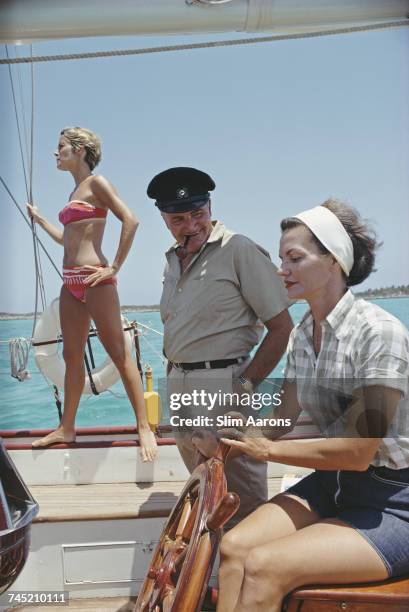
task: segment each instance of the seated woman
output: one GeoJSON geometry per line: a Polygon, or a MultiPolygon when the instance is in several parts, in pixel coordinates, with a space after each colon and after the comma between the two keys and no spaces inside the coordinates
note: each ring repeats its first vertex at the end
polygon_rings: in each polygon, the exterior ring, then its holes
{"type": "Polygon", "coordinates": [[[221,548],[218,611],[279,612],[285,595],[301,585],[311,584],[367,582],[381,580],[409,572],[409,454],[408,419],[409,333],[398,320],[377,306],[355,297],[347,287],[363,282],[374,268],[375,238],[352,208],[338,201],[330,200],[321,205],[281,222],[282,236],[280,244],[281,272],[290,298],[307,300],[310,309],[290,335],[282,405],[274,416],[291,418],[294,426],[301,409],[305,409],[324,435],[323,439],[302,441],[271,438],[249,431],[224,433],[223,441],[232,447],[231,452],[243,452],[255,458],[316,470],[285,492],[274,497],[223,537],[221,548]]]}
{"type": "Polygon", "coordinates": [[[72,173],[75,184],[68,203],[60,212],[59,219],[65,229],[60,230],[42,217],[37,208],[27,204],[29,215],[58,243],[64,246],[63,281],[60,298],[60,315],[63,340],[63,355],[66,366],[64,386],[64,410],[62,420],[57,430],[32,444],[36,448],[60,442],[71,442],[75,440],[75,418],[85,380],[84,355],[91,319],[95,322],[99,337],[107,352],[118,369],[136,416],[142,459],[152,461],[156,453],[156,441],[147,421],[142,384],[137,366],[125,344],[121,320],[120,306],[116,286],[116,276],[131,247],[138,223],[134,215],[120,198],[112,185],[102,175],[94,175],[93,171],[101,157],[101,143],[96,134],[84,128],[75,127],[62,130],[55,155],[58,169],[72,173]],[[122,222],[122,228],[118,249],[113,262],[109,264],[101,249],[107,214],[109,210],[122,222]]]}

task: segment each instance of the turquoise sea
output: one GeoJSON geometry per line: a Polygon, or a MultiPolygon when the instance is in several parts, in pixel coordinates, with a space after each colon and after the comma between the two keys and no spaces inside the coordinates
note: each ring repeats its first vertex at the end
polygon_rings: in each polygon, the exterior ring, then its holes
{"type": "MultiPolygon", "coordinates": [[[[52,392],[36,365],[31,352],[28,368],[32,378],[21,383],[10,376],[10,361],[8,345],[1,343],[0,348],[0,430],[54,428],[58,423],[58,415],[52,392]]],[[[132,407],[125,395],[122,383],[118,382],[112,389],[113,394],[106,392],[98,396],[83,396],[77,416],[77,426],[131,425],[135,423],[132,407]]],[[[142,335],[140,341],[142,356],[142,363],[151,365],[154,373],[154,386],[157,387],[159,381],[164,379],[164,363],[161,355],[162,339],[160,335],[150,332],[142,335]]],[[[0,325],[0,341],[19,337],[30,338],[33,320],[1,320],[0,325]]],[[[409,327],[409,298],[391,298],[372,301],[392,314],[409,327]]],[[[158,331],[162,331],[162,326],[158,312],[136,312],[126,314],[127,320],[135,320],[158,331]]],[[[308,307],[304,304],[295,304],[291,309],[293,320],[298,322],[308,307]]],[[[97,366],[105,357],[98,341],[93,339],[93,347],[97,366]]],[[[273,374],[281,375],[284,364],[283,359],[273,374]]]]}

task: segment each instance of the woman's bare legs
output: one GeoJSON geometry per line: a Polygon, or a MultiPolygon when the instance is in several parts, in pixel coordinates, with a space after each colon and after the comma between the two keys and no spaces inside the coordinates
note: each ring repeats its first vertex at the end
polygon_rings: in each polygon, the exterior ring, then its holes
{"type": "Polygon", "coordinates": [[[119,371],[126,391],[135,413],[137,419],[138,431],[141,444],[141,454],[143,460],[153,460],[156,454],[156,445],[155,438],[149,427],[146,414],[142,381],[136,364],[125,343],[121,321],[120,305],[116,288],[112,285],[102,285],[88,288],[86,292],[86,306],[97,328],[99,337],[105,349],[119,371]]]}
{"type": "Polygon", "coordinates": [[[61,424],[55,431],[40,439],[33,442],[32,446],[36,448],[45,447],[53,443],[66,442],[71,442],[75,440],[75,419],[85,380],[84,351],[90,325],[90,316],[84,303],[73,297],[66,288],[62,286],[60,297],[60,319],[64,345],[63,350],[63,355],[66,366],[64,385],[64,409],[61,424]]]}
{"type": "Polygon", "coordinates": [[[244,578],[244,569],[246,560],[251,550],[256,547],[291,534],[297,530],[318,521],[320,517],[308,507],[307,502],[295,497],[281,494],[275,497],[273,502],[264,504],[241,522],[224,536],[221,543],[220,552],[219,587],[218,604],[217,608],[218,612],[225,612],[234,610],[239,598],[244,578]]]}
{"type": "Polygon", "coordinates": [[[383,561],[369,542],[353,528],[335,519],[328,519],[302,529],[288,536],[256,548],[251,551],[245,563],[243,584],[238,603],[234,608],[235,612],[266,612],[280,612],[285,595],[301,585],[310,584],[346,584],[356,582],[368,582],[387,579],[388,573],[383,561]]]}
{"type": "Polygon", "coordinates": [[[60,427],[49,435],[33,443],[33,447],[41,447],[60,442],[69,442],[75,440],[75,418],[85,381],[84,350],[89,330],[90,318],[94,320],[101,342],[119,371],[127,393],[136,415],[141,446],[142,460],[153,460],[156,454],[156,440],[147,423],[142,383],[137,366],[125,344],[122,327],[119,301],[116,289],[112,284],[87,288],[85,304],[76,299],[63,287],[61,291],[60,304],[60,314],[64,343],[64,359],[66,363],[66,369],[64,389],[64,412],[60,427]]]}
{"type": "Polygon", "coordinates": [[[242,612],[250,610],[256,612],[280,612],[284,596],[300,585],[316,583],[348,583],[361,581],[367,582],[386,579],[388,575],[385,565],[373,548],[356,530],[334,519],[316,522],[317,515],[307,510],[305,514],[300,507],[306,504],[303,500],[279,494],[275,499],[276,503],[264,505],[233,530],[226,535],[220,573],[222,596],[218,604],[218,612],[242,612]],[[229,578],[234,587],[234,598],[229,598],[226,594],[229,578]],[[238,543],[243,541],[242,552],[235,556],[232,546],[238,543]],[[240,567],[242,577],[237,598],[237,583],[240,579],[240,567]],[[293,506],[292,500],[300,506],[293,506]],[[233,559],[237,565],[234,570],[233,559]],[[247,530],[244,524],[247,520],[247,530]],[[241,535],[239,530],[242,525],[241,535]]]}

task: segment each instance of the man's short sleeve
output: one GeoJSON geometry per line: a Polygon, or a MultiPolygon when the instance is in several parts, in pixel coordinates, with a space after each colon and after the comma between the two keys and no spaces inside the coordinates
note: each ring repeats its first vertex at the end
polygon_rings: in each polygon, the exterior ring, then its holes
{"type": "Polygon", "coordinates": [[[240,285],[240,289],[244,300],[249,304],[261,321],[266,322],[289,307],[291,303],[287,296],[283,281],[277,274],[277,267],[273,264],[267,251],[246,237],[239,235],[235,235],[235,263],[240,285]]]}

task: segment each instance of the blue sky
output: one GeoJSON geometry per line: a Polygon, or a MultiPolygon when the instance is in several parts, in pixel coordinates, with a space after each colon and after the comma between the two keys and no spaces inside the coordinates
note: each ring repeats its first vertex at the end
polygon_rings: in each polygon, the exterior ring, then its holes
{"type": "MultiPolygon", "coordinates": [[[[170,166],[191,165],[209,172],[217,183],[213,198],[214,217],[222,219],[231,229],[244,233],[267,248],[277,262],[280,219],[323,202],[329,195],[347,200],[371,220],[383,243],[377,262],[378,270],[360,288],[409,283],[409,171],[409,28],[405,29],[214,49],[103,59],[59,62],[35,65],[34,200],[48,220],[57,223],[58,212],[65,204],[73,185],[70,175],[56,171],[53,155],[61,128],[70,125],[82,125],[98,132],[103,139],[103,161],[97,170],[113,182],[122,197],[136,213],[141,223],[131,252],[118,278],[122,304],[153,304],[159,302],[164,254],[172,240],[157,210],[146,195],[146,187],[153,175],[170,166]]],[[[31,234],[1,186],[0,252],[2,260],[2,286],[0,311],[24,312],[34,309],[34,268],[31,234]]],[[[0,152],[1,174],[22,206],[26,200],[7,66],[0,66],[0,109],[3,125],[0,152]]],[[[34,54],[62,53],[147,46],[216,39],[214,36],[66,40],[35,44],[34,54]]],[[[112,261],[118,243],[119,223],[110,215],[103,248],[112,261]]],[[[48,301],[59,295],[60,280],[45,258],[43,266],[48,301]]],[[[20,71],[25,112],[29,121],[29,69],[23,66],[20,71]]],[[[63,250],[39,230],[55,262],[60,265],[63,250]]],[[[25,45],[17,50],[20,55],[30,54],[25,45]]],[[[18,70],[12,69],[18,86],[18,70]]]]}

